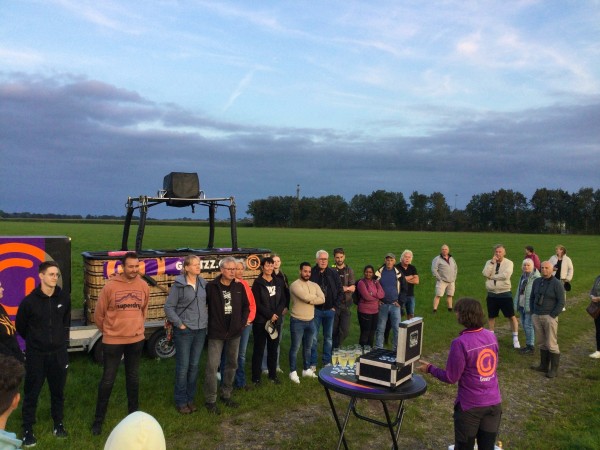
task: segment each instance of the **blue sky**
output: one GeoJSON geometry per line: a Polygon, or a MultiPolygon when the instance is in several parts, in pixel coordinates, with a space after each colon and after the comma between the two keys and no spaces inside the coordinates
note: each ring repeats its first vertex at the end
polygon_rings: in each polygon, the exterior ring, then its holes
{"type": "MultiPolygon", "coordinates": [[[[297,183],[305,197],[338,194],[349,200],[353,195],[383,189],[405,194],[443,192],[450,206],[464,207],[472,195],[502,188],[519,191],[529,197],[538,187],[562,188],[572,192],[582,187],[600,188],[600,1],[295,1],[129,1],[23,0],[3,3],[0,12],[0,138],[2,190],[0,209],[11,212],[21,211],[89,214],[122,214],[125,197],[155,193],[162,185],[163,176],[172,171],[199,172],[202,187],[209,197],[235,195],[242,217],[249,201],[273,195],[295,195],[297,183]]],[[[181,217],[187,210],[154,210],[154,216],[181,217]]]]}

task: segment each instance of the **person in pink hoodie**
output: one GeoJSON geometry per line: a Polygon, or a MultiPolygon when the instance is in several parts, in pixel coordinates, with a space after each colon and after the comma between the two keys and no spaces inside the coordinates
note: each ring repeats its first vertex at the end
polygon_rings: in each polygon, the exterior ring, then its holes
{"type": "Polygon", "coordinates": [[[102,332],[103,358],[104,370],[99,384],[95,416],[92,426],[92,435],[101,435],[104,420],[113,386],[121,360],[123,357],[126,374],[126,387],[128,402],[128,413],[138,411],[139,373],[139,365],[144,345],[145,319],[147,315],[149,296],[149,286],[139,275],[140,264],[137,254],[129,251],[122,259],[122,273],[110,278],[101,291],[94,312],[94,320],[98,329],[102,332]]]}

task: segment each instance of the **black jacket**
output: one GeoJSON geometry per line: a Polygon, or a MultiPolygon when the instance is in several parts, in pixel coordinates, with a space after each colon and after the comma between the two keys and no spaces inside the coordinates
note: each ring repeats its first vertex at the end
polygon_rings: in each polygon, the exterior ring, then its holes
{"type": "Polygon", "coordinates": [[[43,353],[66,349],[69,339],[71,304],[70,296],[59,287],[55,287],[54,294],[50,297],[43,293],[39,285],[22,300],[18,309],[15,322],[18,333],[26,340],[26,351],[39,352],[43,353]]]}
{"type": "Polygon", "coordinates": [[[312,268],[310,280],[318,284],[321,288],[325,296],[325,303],[321,305],[315,305],[315,309],[328,310],[335,308],[339,308],[345,298],[340,278],[337,272],[331,268],[327,267],[323,273],[321,272],[319,267],[316,265],[312,268]]]}
{"type": "Polygon", "coordinates": [[[281,318],[284,308],[286,308],[287,302],[285,294],[285,287],[280,278],[273,276],[271,286],[269,286],[266,280],[260,275],[253,281],[252,290],[256,304],[256,315],[254,322],[259,324],[263,324],[270,320],[275,313],[281,318]],[[271,295],[268,287],[274,287],[275,295],[271,295]]]}
{"type": "Polygon", "coordinates": [[[206,289],[208,312],[208,339],[214,339],[225,340],[238,337],[246,326],[249,313],[249,303],[244,286],[234,280],[231,283],[228,287],[231,293],[231,303],[232,309],[229,326],[227,326],[227,321],[225,315],[225,300],[220,286],[221,274],[218,277],[207,283],[206,289]]]}

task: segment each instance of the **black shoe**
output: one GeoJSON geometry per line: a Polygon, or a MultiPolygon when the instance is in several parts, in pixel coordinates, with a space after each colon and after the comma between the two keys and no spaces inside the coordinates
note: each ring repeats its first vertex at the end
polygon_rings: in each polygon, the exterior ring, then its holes
{"type": "Polygon", "coordinates": [[[276,377],[272,378],[269,378],[270,382],[271,382],[276,385],[280,385],[281,383],[281,381],[276,377]]]}
{"type": "Polygon", "coordinates": [[[32,429],[27,429],[25,430],[24,430],[22,442],[23,447],[33,447],[37,444],[37,440],[34,434],[32,429]]]}
{"type": "Polygon", "coordinates": [[[436,314],[437,313],[437,309],[433,309],[433,314],[436,314]]]}
{"type": "Polygon", "coordinates": [[[65,438],[69,435],[68,434],[64,427],[63,423],[62,422],[55,425],[53,431],[53,435],[58,438],[65,438]]]}
{"type": "Polygon", "coordinates": [[[101,434],[102,432],[102,422],[98,421],[94,421],[94,422],[91,427],[91,429],[92,435],[97,436],[101,434]]]}
{"type": "Polygon", "coordinates": [[[529,345],[527,345],[527,346],[519,350],[520,355],[521,354],[525,354],[532,355],[534,352],[534,347],[529,345]]]}
{"type": "Polygon", "coordinates": [[[220,411],[216,403],[205,403],[205,407],[207,408],[208,412],[212,414],[219,415],[220,413],[220,411]]]}
{"type": "Polygon", "coordinates": [[[232,398],[227,398],[221,397],[221,400],[227,407],[232,408],[238,408],[239,406],[239,404],[231,399],[232,398]]]}

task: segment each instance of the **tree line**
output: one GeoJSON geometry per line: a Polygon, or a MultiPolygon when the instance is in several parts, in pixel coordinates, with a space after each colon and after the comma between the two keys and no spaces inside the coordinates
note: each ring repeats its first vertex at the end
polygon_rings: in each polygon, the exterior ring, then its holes
{"type": "Polygon", "coordinates": [[[339,195],[316,197],[272,196],[250,202],[246,213],[253,217],[254,226],[267,227],[331,228],[438,231],[470,231],[536,233],[567,233],[590,234],[600,233],[600,189],[584,188],[572,193],[559,189],[540,188],[529,199],[519,192],[503,189],[473,196],[464,210],[451,209],[444,195],[438,191],[428,195],[413,191],[407,202],[402,192],[374,191],[369,195],[357,194],[348,202],[339,195]]]}

